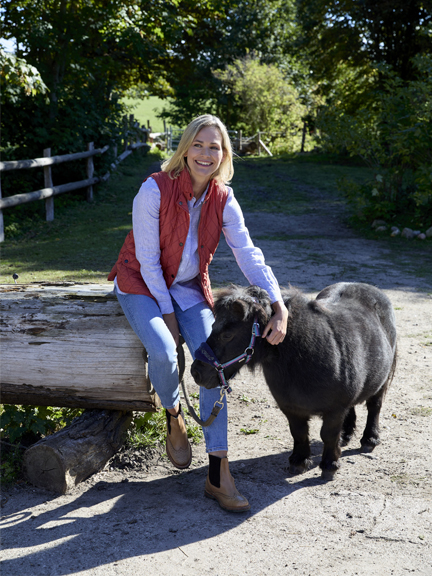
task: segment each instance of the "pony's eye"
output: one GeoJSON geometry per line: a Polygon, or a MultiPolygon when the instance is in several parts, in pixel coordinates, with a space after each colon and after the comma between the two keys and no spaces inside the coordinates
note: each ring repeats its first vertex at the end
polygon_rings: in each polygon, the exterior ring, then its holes
{"type": "Polygon", "coordinates": [[[234,335],[230,332],[225,332],[220,335],[221,340],[225,342],[228,342],[233,339],[234,335]]]}

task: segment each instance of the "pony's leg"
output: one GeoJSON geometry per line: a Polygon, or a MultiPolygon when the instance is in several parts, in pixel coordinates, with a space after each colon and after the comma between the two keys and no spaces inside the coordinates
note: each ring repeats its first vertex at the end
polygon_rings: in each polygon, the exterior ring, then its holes
{"type": "Polygon", "coordinates": [[[340,445],[343,446],[347,445],[350,441],[353,435],[356,428],[356,415],[355,408],[351,407],[346,415],[343,423],[342,430],[340,445]]]}
{"type": "Polygon", "coordinates": [[[323,424],[320,433],[324,446],[320,467],[322,471],[322,477],[326,479],[332,479],[334,475],[341,465],[338,461],[341,454],[340,441],[341,432],[346,415],[346,412],[340,412],[336,413],[332,412],[323,415],[323,424]]]}
{"type": "Polygon", "coordinates": [[[361,452],[372,452],[377,445],[380,444],[379,425],[379,417],[386,388],[384,385],[379,392],[367,400],[366,404],[368,412],[367,420],[364,432],[360,442],[362,447],[361,452]]]}
{"type": "Polygon", "coordinates": [[[310,468],[312,462],[309,458],[310,454],[309,431],[309,419],[306,417],[302,417],[286,412],[286,414],[289,424],[290,430],[294,440],[294,444],[293,451],[289,458],[290,466],[289,470],[291,474],[296,474],[304,472],[310,468]]]}

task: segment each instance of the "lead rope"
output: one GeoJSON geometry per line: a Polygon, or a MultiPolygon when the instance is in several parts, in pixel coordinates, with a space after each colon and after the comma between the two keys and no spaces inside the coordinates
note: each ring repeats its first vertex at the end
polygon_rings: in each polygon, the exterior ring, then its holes
{"type": "Polygon", "coordinates": [[[224,406],[223,399],[227,389],[225,388],[221,388],[220,400],[216,401],[210,415],[207,420],[204,421],[199,418],[191,404],[184,379],[185,365],[185,359],[184,350],[182,344],[177,347],[179,374],[179,378],[188,410],[193,419],[202,427],[208,427],[215,419],[224,406]]]}
{"type": "Polygon", "coordinates": [[[195,357],[206,363],[210,364],[217,370],[221,384],[221,392],[219,400],[215,402],[209,418],[205,421],[201,420],[197,415],[190,402],[184,381],[185,361],[184,351],[181,342],[177,348],[179,371],[179,378],[188,408],[191,415],[196,422],[203,427],[209,426],[214,420],[224,406],[223,399],[226,394],[231,392],[228,382],[225,377],[224,370],[227,367],[237,362],[245,362],[245,365],[249,363],[254,353],[254,349],[256,338],[261,336],[260,327],[256,316],[252,326],[251,338],[248,346],[242,354],[223,364],[220,364],[209,345],[204,341],[195,353],[195,357]]]}

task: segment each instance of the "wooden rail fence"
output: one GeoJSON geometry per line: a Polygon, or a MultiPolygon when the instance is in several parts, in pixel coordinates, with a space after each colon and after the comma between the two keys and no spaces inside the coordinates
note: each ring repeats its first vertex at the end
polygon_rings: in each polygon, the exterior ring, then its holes
{"type": "MultiPolygon", "coordinates": [[[[46,221],[54,221],[54,196],[80,189],[86,188],[86,200],[90,203],[93,199],[93,186],[109,179],[110,175],[109,171],[101,177],[94,177],[94,156],[103,154],[109,150],[109,145],[96,149],[91,141],[87,146],[87,151],[55,156],[51,156],[51,148],[43,149],[43,157],[34,159],[0,162],[0,172],[26,169],[43,168],[44,174],[44,188],[30,192],[17,194],[2,199],[0,181],[0,243],[5,240],[3,210],[9,208],[38,200],[45,200],[46,221]],[[86,158],[86,179],[56,186],[53,185],[51,167],[56,164],[74,161],[86,158]]],[[[111,165],[112,170],[136,149],[144,146],[148,146],[147,142],[149,134],[149,130],[139,126],[132,114],[129,118],[125,117],[123,124],[123,129],[121,140],[124,151],[117,158],[117,145],[114,143],[114,154],[115,160],[111,165]]]]}

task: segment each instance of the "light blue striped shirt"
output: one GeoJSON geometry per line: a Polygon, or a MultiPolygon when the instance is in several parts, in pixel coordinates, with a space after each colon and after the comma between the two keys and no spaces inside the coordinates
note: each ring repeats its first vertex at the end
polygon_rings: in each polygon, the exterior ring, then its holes
{"type": "MultiPolygon", "coordinates": [[[[148,178],[142,185],[133,203],[132,215],[136,256],[141,266],[141,274],[148,288],[157,301],[163,314],[173,313],[171,295],[183,311],[205,300],[201,288],[199,272],[198,231],[201,210],[207,191],[196,201],[194,197],[188,204],[190,224],[177,276],[169,290],[166,285],[160,262],[159,224],[160,192],[154,179],[148,178]]],[[[243,214],[231,188],[227,187],[229,194],[223,213],[223,231],[227,244],[232,250],[238,265],[249,282],[268,291],[272,303],[282,299],[278,283],[271,269],[265,263],[262,251],[253,244],[245,224],[243,214]]]]}

